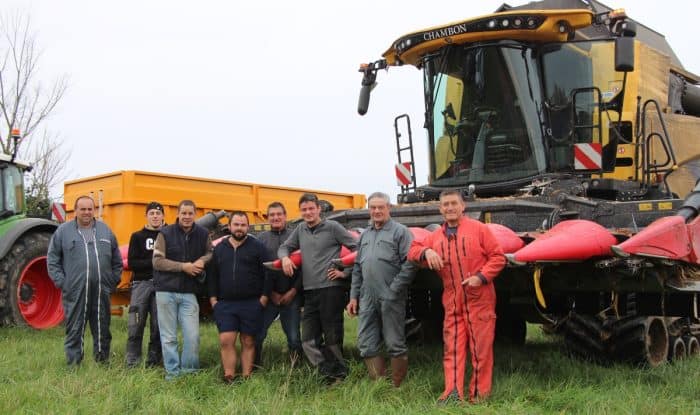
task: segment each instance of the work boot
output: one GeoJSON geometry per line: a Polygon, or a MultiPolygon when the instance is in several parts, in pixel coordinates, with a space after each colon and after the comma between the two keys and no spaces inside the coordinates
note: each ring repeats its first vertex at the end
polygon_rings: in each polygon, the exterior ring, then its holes
{"type": "Polygon", "coordinates": [[[377,355],[379,356],[369,357],[364,359],[368,371],[368,375],[371,380],[377,380],[377,379],[385,376],[385,364],[384,359],[381,355],[377,355]]]}
{"type": "Polygon", "coordinates": [[[161,352],[152,350],[148,352],[148,353],[146,361],[146,367],[149,368],[157,367],[162,365],[162,356],[161,352]]]}
{"type": "Polygon", "coordinates": [[[400,356],[391,358],[392,380],[394,387],[399,387],[403,381],[407,374],[408,366],[408,356],[405,354],[400,356]]]}

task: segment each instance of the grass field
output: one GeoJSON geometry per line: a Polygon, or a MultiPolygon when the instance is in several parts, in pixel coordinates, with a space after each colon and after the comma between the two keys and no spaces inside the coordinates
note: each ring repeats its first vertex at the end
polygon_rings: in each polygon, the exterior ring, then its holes
{"type": "Polygon", "coordinates": [[[559,339],[541,334],[538,326],[530,326],[526,347],[497,347],[493,395],[488,402],[477,405],[458,405],[439,406],[434,403],[442,390],[441,346],[411,346],[409,377],[399,390],[394,389],[388,381],[372,382],[365,379],[366,372],[355,350],[355,320],[346,320],[346,351],[351,360],[351,374],[344,384],[325,387],[306,364],[293,368],[287,363],[283,337],[278,323],[274,324],[265,351],[265,370],[256,373],[252,379],[233,385],[221,384],[216,328],[211,324],[203,324],[200,356],[203,370],[197,374],[166,383],[162,369],[127,369],[124,364],[126,333],[126,318],[115,317],[112,324],[113,339],[111,364],[106,367],[94,364],[90,339],[83,365],[76,370],[66,369],[62,347],[62,328],[45,331],[0,327],[0,414],[19,413],[43,414],[56,413],[96,414],[173,413],[308,414],[375,414],[548,413],[700,414],[700,359],[653,369],[637,369],[623,365],[602,367],[567,358],[559,339]]]}

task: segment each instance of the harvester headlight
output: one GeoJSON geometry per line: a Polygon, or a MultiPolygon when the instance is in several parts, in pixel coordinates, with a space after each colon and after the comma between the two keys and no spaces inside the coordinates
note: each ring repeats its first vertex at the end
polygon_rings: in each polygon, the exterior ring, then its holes
{"type": "Polygon", "coordinates": [[[508,19],[503,19],[501,23],[502,27],[506,28],[507,27],[508,27],[510,23],[508,19]]]}
{"type": "Polygon", "coordinates": [[[528,28],[529,27],[531,28],[535,27],[536,23],[535,19],[533,18],[529,18],[527,21],[528,28]]]}
{"type": "Polygon", "coordinates": [[[495,28],[497,24],[496,20],[490,20],[488,23],[488,28],[493,29],[495,28]]]}
{"type": "Polygon", "coordinates": [[[522,24],[522,20],[519,18],[515,18],[513,21],[514,26],[516,27],[520,27],[522,24]]]}

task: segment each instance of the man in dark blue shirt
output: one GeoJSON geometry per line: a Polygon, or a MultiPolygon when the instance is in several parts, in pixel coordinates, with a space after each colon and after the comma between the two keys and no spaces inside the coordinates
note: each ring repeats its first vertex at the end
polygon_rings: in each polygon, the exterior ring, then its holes
{"type": "Polygon", "coordinates": [[[224,371],[224,382],[231,383],[235,377],[238,357],[235,345],[240,333],[241,345],[241,372],[244,377],[249,377],[252,371],[255,354],[255,338],[262,328],[263,309],[267,304],[272,286],[270,276],[262,263],[275,260],[263,243],[247,234],[249,226],[248,218],[245,212],[233,211],[229,217],[229,227],[231,236],[220,243],[215,247],[208,277],[208,292],[219,334],[222,364],[224,371]]]}
{"type": "MultiPolygon", "coordinates": [[[[302,288],[302,279],[300,270],[296,270],[290,278],[280,272],[272,273],[272,287],[270,301],[265,310],[262,329],[256,340],[256,365],[260,365],[262,358],[262,347],[270,326],[278,316],[283,330],[287,339],[287,344],[290,360],[294,365],[303,355],[300,332],[301,310],[303,293],[302,288]]],[[[286,210],[283,204],[279,202],[272,202],[267,209],[267,216],[271,229],[258,235],[258,239],[263,242],[274,256],[280,246],[292,232],[287,226],[286,210]]]]}

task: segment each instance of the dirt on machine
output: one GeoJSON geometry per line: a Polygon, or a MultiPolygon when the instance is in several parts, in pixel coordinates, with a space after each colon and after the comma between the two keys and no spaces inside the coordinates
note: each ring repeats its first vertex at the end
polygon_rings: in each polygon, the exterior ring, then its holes
{"type": "MultiPolygon", "coordinates": [[[[358,111],[366,114],[379,71],[409,64],[423,71],[425,116],[429,154],[429,182],[417,186],[410,119],[405,113],[394,120],[398,160],[405,181],[391,216],[410,227],[433,229],[441,220],[437,202],[441,190],[459,189],[467,201],[466,214],[487,224],[505,249],[510,264],[496,280],[498,299],[498,336],[516,343],[525,342],[526,322],[545,324],[548,329],[562,335],[571,353],[600,362],[626,361],[649,366],[700,354],[698,300],[700,289],[700,186],[695,186],[700,174],[700,78],[684,68],[662,35],[628,17],[623,9],[614,10],[596,1],[561,0],[532,2],[515,8],[505,4],[494,13],[413,32],[394,40],[380,59],[360,67],[363,76],[358,111]]],[[[439,334],[442,320],[441,282],[435,274],[425,269],[419,273],[409,295],[409,323],[419,335],[439,334]]],[[[367,210],[350,210],[330,216],[351,228],[367,223],[367,210]]]]}

